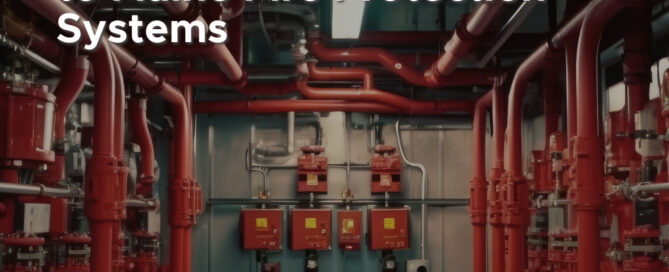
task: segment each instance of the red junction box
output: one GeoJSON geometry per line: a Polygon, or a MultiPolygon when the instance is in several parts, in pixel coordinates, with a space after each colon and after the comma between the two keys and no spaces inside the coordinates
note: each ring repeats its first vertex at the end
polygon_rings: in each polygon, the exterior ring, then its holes
{"type": "Polygon", "coordinates": [[[291,250],[329,250],[331,243],[331,209],[292,209],[291,226],[291,250]]]}
{"type": "Polygon", "coordinates": [[[242,249],[247,250],[278,250],[282,249],[282,218],[283,210],[279,209],[245,209],[241,211],[240,222],[240,232],[242,232],[242,249]]]}
{"type": "Polygon", "coordinates": [[[356,210],[343,210],[338,212],[338,240],[339,248],[347,251],[351,251],[360,250],[361,245],[362,211],[356,210]]]}
{"type": "Polygon", "coordinates": [[[372,250],[394,250],[407,249],[410,247],[409,238],[410,234],[409,225],[409,208],[376,208],[369,210],[369,219],[368,223],[369,229],[369,248],[372,250]]]}
{"type": "Polygon", "coordinates": [[[371,169],[372,173],[371,188],[371,193],[396,193],[401,192],[401,160],[398,154],[395,153],[395,147],[391,146],[377,145],[374,150],[374,154],[371,160],[371,169]]]}
{"type": "Polygon", "coordinates": [[[322,146],[305,146],[301,148],[303,154],[298,157],[298,193],[327,193],[328,186],[327,185],[327,165],[328,161],[327,157],[319,155],[325,151],[322,146]]]}
{"type": "Polygon", "coordinates": [[[51,148],[51,142],[53,123],[53,116],[55,96],[47,91],[46,86],[15,82],[0,81],[0,142],[9,144],[0,145],[0,160],[22,160],[26,163],[35,163],[54,162],[55,155],[51,148]]]}

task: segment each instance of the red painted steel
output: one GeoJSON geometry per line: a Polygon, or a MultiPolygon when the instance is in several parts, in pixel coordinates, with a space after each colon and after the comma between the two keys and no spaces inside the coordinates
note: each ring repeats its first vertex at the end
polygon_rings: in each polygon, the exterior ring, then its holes
{"type": "Polygon", "coordinates": [[[129,119],[132,129],[133,141],[140,146],[141,153],[140,176],[139,183],[137,187],[137,193],[146,197],[150,197],[153,192],[153,185],[155,181],[154,172],[154,149],[151,135],[149,131],[146,113],[147,107],[147,96],[140,94],[130,100],[128,109],[129,111],[129,119]]]}
{"type": "Polygon", "coordinates": [[[338,244],[340,249],[347,251],[356,251],[360,250],[362,241],[362,211],[358,210],[341,210],[337,212],[338,218],[337,228],[338,234],[338,244]]]}
{"type": "Polygon", "coordinates": [[[450,112],[471,111],[471,103],[467,101],[451,102],[449,103],[459,104],[452,109],[443,111],[442,110],[434,109],[409,112],[382,104],[361,102],[352,102],[341,100],[250,100],[248,101],[208,101],[196,102],[193,109],[195,113],[207,113],[212,114],[216,113],[225,114],[261,114],[293,112],[334,112],[338,111],[347,112],[362,112],[375,113],[398,114],[427,115],[437,115],[450,112]]]}
{"type": "Polygon", "coordinates": [[[601,206],[604,186],[603,179],[603,144],[599,131],[597,107],[592,106],[598,104],[597,91],[599,41],[606,22],[623,7],[623,1],[615,0],[600,0],[594,2],[595,4],[584,19],[579,36],[576,71],[577,115],[578,120],[575,147],[577,169],[576,170],[576,181],[570,189],[570,197],[577,210],[578,226],[578,272],[599,271],[599,244],[600,240],[599,221],[599,210],[601,206]]]}
{"type": "MultiPolygon", "coordinates": [[[[445,47],[445,51],[431,67],[421,73],[400,60],[391,53],[383,49],[377,48],[328,49],[317,39],[311,39],[309,43],[311,52],[320,60],[334,62],[372,62],[382,64],[385,68],[401,77],[405,80],[414,85],[430,87],[454,86],[452,80],[458,81],[463,79],[452,74],[460,60],[469,55],[480,38],[500,12],[502,5],[501,1],[480,4],[476,10],[470,13],[460,24],[445,47]]],[[[479,82],[471,85],[489,85],[493,82],[488,78],[483,78],[481,73],[473,73],[466,79],[479,82]]]]}
{"type": "Polygon", "coordinates": [[[491,243],[492,251],[492,272],[503,272],[505,268],[505,262],[506,240],[504,226],[502,220],[503,211],[502,206],[503,197],[500,192],[503,184],[502,174],[504,170],[504,144],[506,125],[506,114],[507,96],[503,86],[504,86],[505,77],[501,77],[496,83],[496,88],[493,88],[492,121],[493,121],[492,152],[492,163],[489,175],[488,198],[488,210],[492,239],[491,243]]]}
{"type": "Polygon", "coordinates": [[[300,209],[296,208],[292,210],[290,233],[291,241],[290,246],[291,250],[329,250],[331,243],[331,209],[300,209]]]}
{"type": "Polygon", "coordinates": [[[299,156],[297,160],[298,166],[298,177],[297,184],[299,193],[327,193],[328,189],[327,176],[328,165],[327,167],[328,158],[320,154],[326,151],[322,146],[305,146],[301,148],[303,154],[299,156]]]}
{"type": "Polygon", "coordinates": [[[470,182],[470,202],[469,211],[473,228],[473,272],[486,272],[486,236],[487,214],[487,185],[485,163],[486,154],[485,150],[486,122],[487,112],[493,103],[493,94],[494,90],[490,90],[476,102],[472,128],[473,154],[474,158],[473,163],[473,176],[470,182]]]}
{"type": "Polygon", "coordinates": [[[240,222],[240,229],[242,241],[241,249],[248,250],[278,250],[282,249],[282,231],[283,209],[245,209],[241,211],[240,222]]]}
{"type": "Polygon", "coordinates": [[[368,248],[371,250],[400,250],[410,248],[409,209],[407,208],[375,208],[368,210],[368,227],[369,231],[368,248]]]}
{"type": "Polygon", "coordinates": [[[400,156],[395,152],[396,150],[394,146],[377,145],[374,149],[374,154],[370,161],[371,169],[371,193],[397,193],[401,192],[401,170],[402,164],[400,156]]]}

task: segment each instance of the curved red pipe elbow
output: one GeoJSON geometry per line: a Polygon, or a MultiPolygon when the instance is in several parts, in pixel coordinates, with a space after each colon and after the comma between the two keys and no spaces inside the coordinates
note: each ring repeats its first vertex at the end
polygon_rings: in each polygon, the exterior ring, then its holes
{"type": "Polygon", "coordinates": [[[54,116],[55,121],[54,134],[56,141],[62,141],[65,133],[65,123],[67,112],[82,90],[87,78],[89,69],[89,63],[85,56],[76,56],[73,52],[67,55],[67,63],[64,69],[62,77],[54,91],[54,95],[56,96],[56,105],[57,105],[54,116]]]}
{"type": "Polygon", "coordinates": [[[148,126],[148,122],[146,114],[147,106],[147,100],[146,96],[140,96],[131,99],[129,105],[130,124],[131,122],[133,140],[139,145],[141,150],[140,183],[137,189],[138,193],[146,197],[150,197],[153,191],[154,175],[154,149],[150,132],[148,126]]]}
{"type": "Polygon", "coordinates": [[[577,208],[578,224],[578,235],[579,247],[577,258],[579,272],[592,271],[599,271],[599,209],[603,201],[602,197],[604,189],[603,174],[603,142],[599,133],[598,114],[597,107],[592,106],[598,104],[598,67],[599,41],[607,21],[625,6],[621,0],[598,0],[585,18],[581,27],[579,36],[576,69],[577,117],[578,121],[575,151],[577,156],[576,181],[570,187],[572,199],[572,204],[577,208]]]}

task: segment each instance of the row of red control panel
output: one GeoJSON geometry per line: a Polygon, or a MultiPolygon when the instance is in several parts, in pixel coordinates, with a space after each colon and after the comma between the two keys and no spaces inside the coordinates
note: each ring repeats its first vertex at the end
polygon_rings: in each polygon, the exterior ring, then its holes
{"type": "MultiPolygon", "coordinates": [[[[375,208],[368,210],[368,247],[372,250],[397,250],[409,248],[409,208],[375,208]]],[[[294,208],[291,213],[289,238],[291,250],[329,250],[331,246],[331,239],[332,225],[331,218],[332,209],[306,209],[294,208]]],[[[241,211],[240,228],[242,240],[242,248],[246,250],[282,250],[282,225],[283,209],[246,209],[241,211]]],[[[338,244],[341,249],[351,251],[360,249],[362,241],[362,221],[363,213],[359,210],[342,210],[337,212],[337,224],[338,244]]]]}

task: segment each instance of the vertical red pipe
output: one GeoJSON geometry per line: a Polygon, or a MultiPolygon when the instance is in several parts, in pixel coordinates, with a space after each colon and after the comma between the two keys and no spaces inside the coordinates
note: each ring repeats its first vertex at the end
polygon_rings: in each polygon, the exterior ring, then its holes
{"type": "Polygon", "coordinates": [[[505,252],[506,248],[504,226],[502,222],[502,208],[500,196],[498,192],[498,187],[501,182],[501,176],[504,170],[504,144],[506,124],[506,108],[507,98],[503,88],[504,77],[500,77],[496,82],[493,91],[493,117],[492,115],[493,125],[492,154],[492,164],[489,181],[489,209],[490,223],[492,230],[492,272],[504,272],[505,266],[505,252]]]}
{"type": "MultiPolygon", "coordinates": [[[[191,271],[192,252],[191,231],[191,226],[186,226],[184,232],[182,245],[184,248],[184,259],[185,259],[182,270],[186,272],[191,271]]],[[[193,149],[193,139],[192,122],[189,122],[187,129],[188,137],[187,141],[188,149],[187,159],[188,175],[191,180],[194,180],[193,149]]],[[[183,85],[181,88],[188,112],[190,118],[192,118],[192,113],[193,91],[193,87],[190,85],[183,85]]],[[[184,59],[182,70],[185,71],[190,70],[192,64],[189,59],[184,59]]],[[[178,145],[183,143],[174,143],[178,145]]]]}
{"type": "Polygon", "coordinates": [[[525,238],[527,225],[529,219],[527,213],[529,207],[528,186],[522,171],[522,137],[521,133],[522,105],[523,97],[529,81],[543,65],[545,60],[551,52],[549,44],[545,43],[532,53],[520,66],[516,72],[511,88],[509,99],[507,130],[508,135],[505,160],[506,168],[506,198],[504,202],[504,211],[503,220],[507,229],[509,248],[506,263],[506,271],[523,271],[525,266],[525,238]]]}
{"type": "Polygon", "coordinates": [[[96,94],[94,100],[95,113],[94,117],[95,127],[93,134],[93,155],[87,164],[88,165],[86,183],[87,187],[85,207],[91,230],[91,271],[112,272],[112,230],[114,222],[120,219],[118,212],[112,209],[116,204],[116,196],[108,190],[115,187],[118,180],[116,173],[116,159],[114,155],[115,145],[113,138],[115,125],[114,121],[115,99],[114,93],[115,87],[115,75],[112,56],[109,46],[105,41],[100,46],[91,56],[95,75],[96,94]]]}
{"type": "Polygon", "coordinates": [[[491,90],[483,96],[477,101],[475,106],[472,133],[474,162],[473,166],[474,174],[470,183],[470,205],[469,209],[473,231],[473,272],[486,272],[486,236],[487,214],[487,206],[486,191],[487,187],[485,163],[485,157],[486,115],[487,111],[492,105],[493,91],[491,90]]]}
{"type": "MultiPolygon", "coordinates": [[[[128,170],[124,163],[124,159],[125,119],[125,85],[123,77],[123,73],[116,57],[112,53],[112,58],[114,63],[115,83],[115,104],[114,119],[115,123],[114,136],[115,141],[114,148],[114,155],[117,159],[117,171],[118,181],[117,185],[119,190],[118,199],[119,207],[121,214],[120,216],[122,220],[126,218],[125,200],[127,196],[127,176],[128,170]]],[[[114,222],[112,231],[113,243],[112,251],[113,255],[113,263],[115,271],[125,271],[125,262],[123,254],[124,240],[124,235],[122,231],[122,224],[120,220],[114,222]]]]}
{"type": "Polygon", "coordinates": [[[575,148],[577,169],[576,170],[576,181],[570,189],[574,205],[577,211],[578,225],[578,247],[577,259],[579,272],[586,272],[599,271],[599,213],[602,202],[604,188],[603,179],[603,145],[602,138],[599,132],[598,111],[598,77],[599,41],[607,20],[617,13],[624,5],[618,0],[601,0],[591,7],[582,24],[578,44],[576,72],[577,114],[578,121],[575,148]]]}
{"type": "Polygon", "coordinates": [[[137,193],[146,197],[150,197],[153,191],[154,175],[154,148],[148,126],[148,122],[146,114],[147,106],[147,98],[145,94],[138,94],[130,100],[129,107],[130,122],[133,134],[133,140],[139,145],[141,150],[140,183],[138,187],[137,193]]]}

